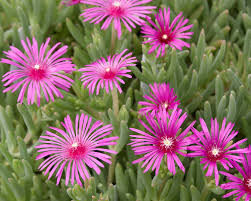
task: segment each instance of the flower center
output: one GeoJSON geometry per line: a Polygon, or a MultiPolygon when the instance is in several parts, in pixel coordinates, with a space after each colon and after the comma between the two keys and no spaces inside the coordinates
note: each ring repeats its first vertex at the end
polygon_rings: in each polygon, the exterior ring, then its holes
{"type": "Polygon", "coordinates": [[[159,145],[161,151],[163,151],[165,153],[169,153],[175,151],[176,145],[176,140],[174,138],[170,137],[165,137],[161,138],[159,145]]]}
{"type": "Polygon", "coordinates": [[[37,64],[33,67],[38,70],[39,68],[40,70],[40,66],[37,64]]]}
{"type": "Polygon", "coordinates": [[[248,179],[248,180],[247,184],[250,189],[251,189],[251,179],[248,179]]]}
{"type": "Polygon", "coordinates": [[[160,33],[159,38],[160,42],[163,43],[168,44],[173,40],[174,36],[172,34],[166,33],[160,33]]]}
{"type": "Polygon", "coordinates": [[[76,142],[72,144],[72,147],[77,148],[78,147],[78,143],[76,142]]]}
{"type": "Polygon", "coordinates": [[[108,68],[105,68],[105,72],[103,76],[104,79],[113,79],[115,76],[115,74],[110,67],[106,67],[108,68]]]}
{"type": "Polygon", "coordinates": [[[218,156],[220,151],[219,149],[215,148],[213,150],[212,148],[212,153],[214,156],[218,156]]]}
{"type": "Polygon", "coordinates": [[[209,150],[207,154],[207,156],[210,161],[217,162],[218,160],[222,160],[221,159],[224,154],[222,150],[216,146],[214,146],[210,149],[209,150]]]}
{"type": "Polygon", "coordinates": [[[39,81],[46,77],[46,72],[44,66],[38,65],[40,64],[35,64],[33,67],[32,65],[29,73],[30,78],[33,80],[39,81]]]}
{"type": "Polygon", "coordinates": [[[245,178],[247,179],[243,179],[243,184],[246,191],[250,194],[251,194],[251,178],[245,178]]]}
{"type": "Polygon", "coordinates": [[[120,7],[120,2],[118,1],[114,1],[113,4],[114,7],[120,7]]]}
{"type": "Polygon", "coordinates": [[[165,138],[162,143],[163,143],[163,146],[167,147],[165,148],[170,148],[173,144],[173,139],[171,138],[165,138]]]}
{"type": "Polygon", "coordinates": [[[69,147],[67,152],[69,153],[67,155],[69,159],[78,160],[78,159],[82,159],[86,153],[86,149],[87,150],[85,146],[82,144],[78,142],[74,142],[71,146],[72,147],[69,147]]]}
{"type": "Polygon", "coordinates": [[[169,105],[168,102],[165,102],[161,104],[162,108],[167,109],[168,109],[169,105]]]}
{"type": "Polygon", "coordinates": [[[167,34],[163,34],[162,37],[162,39],[166,40],[168,38],[167,34]]]}
{"type": "Polygon", "coordinates": [[[119,1],[114,1],[112,4],[112,5],[109,10],[110,14],[110,15],[118,17],[119,16],[123,15],[124,11],[123,7],[121,6],[121,2],[119,1]]]}

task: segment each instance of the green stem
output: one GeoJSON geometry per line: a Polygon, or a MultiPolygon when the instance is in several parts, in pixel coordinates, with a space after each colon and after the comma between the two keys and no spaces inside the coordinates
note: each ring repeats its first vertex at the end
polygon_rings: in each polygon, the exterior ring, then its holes
{"type": "Polygon", "coordinates": [[[114,116],[117,117],[118,117],[119,109],[119,101],[118,97],[117,90],[115,87],[112,91],[112,96],[113,104],[114,116]]]}
{"type": "MultiPolygon", "coordinates": [[[[119,101],[118,97],[117,90],[115,87],[112,91],[113,108],[114,115],[118,120],[119,110],[119,101]]],[[[115,167],[116,163],[116,155],[112,155],[111,161],[111,165],[109,166],[108,177],[108,182],[107,180],[108,185],[112,183],[114,178],[115,167]]]]}
{"type": "MultiPolygon", "coordinates": [[[[117,90],[114,86],[114,90],[113,88],[112,92],[113,108],[114,115],[118,120],[119,108],[119,101],[118,97],[117,90]]],[[[108,179],[107,181],[108,185],[112,183],[114,178],[115,169],[116,159],[116,155],[112,155],[111,160],[111,165],[109,166],[108,175],[108,179]]],[[[111,48],[110,50],[111,54],[114,54],[116,43],[117,38],[116,33],[116,31],[113,25],[112,27],[111,44],[111,48]]]]}
{"type": "Polygon", "coordinates": [[[112,184],[114,178],[115,168],[116,159],[116,155],[112,155],[111,160],[111,165],[109,167],[108,175],[108,179],[107,184],[109,184],[107,185],[112,184]]]}
{"type": "Polygon", "coordinates": [[[114,27],[115,26],[112,26],[112,30],[111,41],[111,51],[110,49],[111,54],[114,54],[115,51],[116,41],[117,40],[116,31],[114,27]]]}

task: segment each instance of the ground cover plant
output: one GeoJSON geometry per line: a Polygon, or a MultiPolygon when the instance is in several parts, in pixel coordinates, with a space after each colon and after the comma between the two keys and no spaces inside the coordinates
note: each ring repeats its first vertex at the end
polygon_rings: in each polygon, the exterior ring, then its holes
{"type": "Polygon", "coordinates": [[[251,8],[251,1],[246,0],[64,0],[0,0],[0,72],[1,76],[0,97],[0,201],[45,201],[49,200],[104,201],[249,201],[251,197],[251,8]]]}

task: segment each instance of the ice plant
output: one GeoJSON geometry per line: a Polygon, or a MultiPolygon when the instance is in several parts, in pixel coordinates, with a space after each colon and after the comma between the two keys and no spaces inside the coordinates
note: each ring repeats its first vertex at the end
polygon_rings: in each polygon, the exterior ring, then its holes
{"type": "Polygon", "coordinates": [[[147,132],[134,128],[129,129],[138,134],[130,135],[132,141],[130,144],[135,155],[144,155],[144,156],[132,162],[135,164],[143,161],[142,168],[146,166],[144,172],[148,171],[152,166],[152,171],[156,170],[155,171],[156,176],[157,175],[162,161],[164,157],[166,157],[167,167],[170,172],[176,174],[175,163],[176,162],[180,169],[185,173],[185,168],[180,160],[177,155],[178,154],[185,156],[186,154],[184,153],[191,142],[190,137],[186,136],[195,123],[195,121],[191,123],[188,127],[179,134],[181,127],[187,116],[186,112],[180,117],[182,110],[177,108],[176,105],[169,119],[167,113],[164,109],[155,117],[150,114],[145,115],[147,121],[149,126],[139,119],[140,122],[147,132]]]}
{"type": "Polygon", "coordinates": [[[124,77],[131,78],[132,76],[128,74],[132,70],[126,69],[129,66],[133,66],[137,65],[133,62],[137,62],[136,57],[129,57],[133,54],[128,52],[125,56],[124,54],[127,50],[128,49],[123,50],[120,54],[116,54],[112,56],[108,56],[106,61],[103,57],[95,62],[89,65],[88,65],[84,68],[79,69],[79,71],[83,72],[81,78],[81,82],[82,80],[85,87],[88,86],[90,95],[91,94],[93,94],[96,86],[96,94],[99,94],[100,88],[104,88],[105,87],[107,93],[109,93],[109,88],[110,88],[112,92],[114,86],[115,86],[121,94],[122,90],[118,82],[122,83],[122,84],[126,83],[119,77],[124,77]]]}
{"type": "Polygon", "coordinates": [[[221,171],[219,172],[222,174],[226,176],[228,180],[232,181],[221,185],[221,188],[227,190],[233,190],[222,197],[225,198],[234,195],[236,196],[236,201],[240,200],[243,196],[243,200],[248,201],[250,200],[251,196],[251,146],[249,146],[249,153],[246,154],[246,158],[245,155],[242,155],[243,159],[242,161],[243,167],[242,169],[239,164],[237,164],[234,160],[232,163],[233,165],[240,174],[241,174],[242,178],[240,178],[231,174],[221,171]]]}
{"type": "Polygon", "coordinates": [[[219,174],[218,170],[217,165],[218,164],[222,165],[226,170],[229,170],[229,167],[232,167],[231,163],[233,160],[237,162],[241,162],[242,158],[238,154],[247,152],[247,149],[241,149],[236,146],[240,145],[248,139],[243,139],[231,145],[232,141],[238,132],[233,130],[234,124],[229,122],[226,126],[226,119],[223,120],[222,125],[219,131],[219,125],[216,119],[215,120],[211,119],[211,131],[210,133],[205,122],[203,119],[200,119],[200,123],[203,130],[200,132],[194,128],[192,128],[193,133],[198,137],[199,141],[195,141],[195,145],[189,147],[189,150],[193,151],[193,153],[189,153],[188,156],[193,157],[201,157],[201,163],[204,163],[204,171],[208,167],[207,171],[206,176],[210,176],[214,173],[216,186],[219,182],[219,174]]]}
{"type": "Polygon", "coordinates": [[[62,3],[68,6],[76,5],[77,4],[81,3],[81,0],[63,0],[62,3]]]}
{"type": "Polygon", "coordinates": [[[187,32],[188,30],[192,28],[193,25],[187,25],[188,21],[188,19],[184,19],[184,17],[182,17],[182,13],[175,17],[175,18],[171,23],[170,16],[170,9],[166,10],[166,8],[164,8],[163,12],[160,8],[159,13],[155,14],[155,18],[157,22],[156,25],[148,16],[147,20],[149,24],[145,23],[141,28],[142,29],[143,37],[147,38],[148,39],[142,43],[148,43],[152,46],[149,51],[149,54],[157,50],[157,54],[156,57],[159,57],[159,55],[164,56],[166,50],[166,46],[180,50],[185,46],[190,47],[189,43],[183,41],[182,39],[189,39],[193,33],[194,32],[187,32]]]}
{"type": "Polygon", "coordinates": [[[142,5],[153,1],[151,0],[83,0],[80,2],[92,5],[96,7],[85,9],[81,16],[85,17],[84,21],[89,21],[92,23],[98,24],[103,20],[105,20],[101,28],[102,29],[107,29],[109,25],[113,22],[115,30],[117,30],[118,38],[120,38],[122,33],[121,32],[121,23],[123,23],[128,30],[131,31],[131,27],[136,28],[135,24],[140,25],[145,21],[143,19],[147,17],[147,14],[150,14],[152,9],[157,8],[154,6],[148,6],[142,5]]]}
{"type": "Polygon", "coordinates": [[[17,101],[21,103],[23,102],[25,92],[27,91],[27,100],[28,104],[33,104],[36,98],[37,100],[37,105],[40,105],[40,100],[43,94],[47,102],[49,101],[49,96],[52,101],[54,101],[54,97],[53,94],[58,97],[64,97],[58,88],[68,91],[74,81],[62,73],[63,71],[66,73],[71,73],[74,69],[74,65],[72,63],[70,58],[61,58],[62,55],[66,53],[68,47],[64,46],[56,50],[60,43],[58,43],[51,48],[46,54],[46,52],[50,39],[49,37],[39,48],[36,40],[37,39],[33,38],[32,45],[27,37],[26,42],[22,40],[21,42],[24,49],[25,53],[22,52],[18,49],[12,46],[8,52],[4,52],[8,59],[1,59],[1,62],[4,63],[9,64],[16,67],[16,69],[10,71],[3,75],[3,82],[5,82],[4,86],[8,86],[3,92],[9,91],[14,92],[19,88],[21,88],[17,101]]]}
{"type": "Polygon", "coordinates": [[[65,178],[65,185],[68,185],[70,179],[73,186],[75,179],[78,185],[82,185],[80,178],[84,180],[88,179],[90,176],[87,170],[87,167],[92,168],[98,175],[101,172],[100,168],[105,166],[100,162],[103,161],[110,164],[111,163],[110,159],[111,157],[103,152],[115,154],[117,153],[104,147],[117,144],[113,141],[119,138],[117,137],[108,137],[112,131],[112,126],[111,124],[103,126],[103,122],[97,121],[91,126],[92,118],[87,116],[88,115],[81,114],[81,116],[77,115],[75,119],[75,125],[73,125],[69,115],[65,117],[64,122],[61,123],[65,130],[53,127],[49,128],[53,131],[46,131],[45,135],[41,136],[40,138],[41,145],[36,146],[40,154],[36,158],[36,160],[43,158],[46,158],[39,167],[41,171],[45,169],[44,175],[49,174],[48,180],[56,171],[57,184],[59,184],[64,168],[66,169],[65,178]]]}
{"type": "Polygon", "coordinates": [[[145,114],[149,112],[151,112],[152,115],[155,115],[160,111],[164,109],[167,111],[168,111],[174,108],[175,105],[179,105],[180,104],[179,100],[176,100],[177,97],[174,92],[173,88],[170,88],[169,84],[164,83],[160,84],[155,83],[152,85],[150,84],[149,86],[151,90],[152,91],[148,94],[150,95],[144,95],[144,98],[148,101],[140,101],[139,104],[145,106],[139,110],[140,113],[145,114]]]}

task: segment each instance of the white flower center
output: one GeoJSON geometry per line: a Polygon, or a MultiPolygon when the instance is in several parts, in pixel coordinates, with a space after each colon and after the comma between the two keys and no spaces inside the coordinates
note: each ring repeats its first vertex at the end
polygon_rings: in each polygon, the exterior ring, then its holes
{"type": "Polygon", "coordinates": [[[166,110],[168,107],[168,103],[164,103],[163,105],[166,110]]]}
{"type": "Polygon", "coordinates": [[[170,148],[173,144],[173,139],[171,138],[164,138],[163,143],[162,141],[163,145],[164,146],[167,148],[170,148]]]}
{"type": "Polygon", "coordinates": [[[118,1],[114,1],[113,4],[114,7],[120,7],[120,2],[118,1]]]}
{"type": "Polygon", "coordinates": [[[212,153],[214,156],[218,156],[220,151],[218,148],[214,148],[212,149],[212,153]]]}
{"type": "Polygon", "coordinates": [[[110,72],[111,71],[111,67],[110,69],[109,67],[105,69],[106,72],[110,72]]]}
{"type": "Polygon", "coordinates": [[[162,39],[166,40],[168,38],[167,34],[163,34],[162,37],[162,39]]]}
{"type": "Polygon", "coordinates": [[[38,70],[39,68],[40,70],[40,66],[37,64],[33,67],[38,70]]]}
{"type": "Polygon", "coordinates": [[[248,179],[247,184],[250,189],[251,187],[251,179],[248,179]]]}
{"type": "Polygon", "coordinates": [[[76,142],[72,144],[73,149],[74,148],[77,148],[78,147],[78,143],[76,142]]]}

